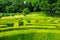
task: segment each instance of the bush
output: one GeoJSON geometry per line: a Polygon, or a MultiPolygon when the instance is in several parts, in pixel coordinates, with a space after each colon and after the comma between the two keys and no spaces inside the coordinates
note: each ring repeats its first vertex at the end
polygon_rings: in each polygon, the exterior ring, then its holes
{"type": "Polygon", "coordinates": [[[22,13],[25,17],[27,13],[28,15],[30,12],[28,8],[25,8],[22,13]]]}
{"type": "Polygon", "coordinates": [[[0,19],[3,15],[3,13],[0,13],[0,19]]]}
{"type": "Polygon", "coordinates": [[[10,14],[8,13],[4,13],[3,16],[10,16],[10,14]]]}

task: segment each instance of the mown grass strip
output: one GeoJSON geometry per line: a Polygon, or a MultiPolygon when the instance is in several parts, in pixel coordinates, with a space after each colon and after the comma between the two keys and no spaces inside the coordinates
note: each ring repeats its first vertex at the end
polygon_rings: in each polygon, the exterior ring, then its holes
{"type": "Polygon", "coordinates": [[[26,30],[15,30],[11,31],[3,32],[0,33],[0,37],[7,36],[15,35],[19,34],[23,34],[34,33],[56,33],[60,34],[60,30],[43,30],[33,29],[30,29],[26,30]]]}
{"type": "Polygon", "coordinates": [[[10,31],[15,30],[22,30],[33,29],[44,29],[55,30],[57,28],[54,26],[22,26],[18,27],[15,27],[17,28],[12,27],[0,28],[0,32],[10,31]]]}

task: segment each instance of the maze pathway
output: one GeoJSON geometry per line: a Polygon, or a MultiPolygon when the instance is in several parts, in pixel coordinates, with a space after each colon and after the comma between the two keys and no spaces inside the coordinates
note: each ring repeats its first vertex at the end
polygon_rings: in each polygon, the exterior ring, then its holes
{"type": "MultiPolygon", "coordinates": [[[[9,25],[9,24],[13,24],[13,26],[9,26],[13,28],[22,28],[23,27],[23,28],[32,28],[32,29],[35,28],[35,29],[38,28],[39,29],[40,28],[40,29],[60,29],[60,18],[56,18],[56,17],[47,17],[47,16],[42,16],[43,15],[33,14],[33,15],[28,15],[24,17],[23,15],[19,16],[16,17],[16,16],[14,16],[12,17],[11,16],[9,18],[7,18],[6,17],[4,18],[3,16],[2,18],[0,19],[0,27],[4,26],[5,25],[6,26],[8,24],[9,25]],[[21,25],[21,23],[19,24],[19,22],[22,22],[23,24],[22,26],[18,26],[21,25]],[[1,25],[3,25],[1,26],[1,25]],[[22,17],[21,16],[22,16],[22,17]],[[10,18],[11,17],[11,18],[10,18]],[[14,17],[15,17],[15,18],[14,17]]],[[[3,27],[4,29],[5,27],[3,27]]],[[[7,26],[6,28],[8,28],[7,26]]]]}
{"type": "MultiPolygon", "coordinates": [[[[24,17],[19,17],[19,16],[16,17],[16,16],[10,18],[2,18],[0,19],[0,38],[8,36],[7,37],[14,36],[14,35],[18,35],[18,34],[32,34],[32,33],[36,33],[36,36],[37,34],[42,34],[42,36],[46,36],[46,39],[48,37],[50,38],[49,40],[51,39],[50,37],[50,34],[51,34],[51,37],[54,36],[59,40],[58,37],[60,37],[60,18],[56,18],[56,17],[47,17],[47,16],[43,16],[42,15],[40,16],[40,15],[28,15],[24,17]],[[10,26],[11,24],[13,24],[13,26],[10,26]],[[44,34],[47,34],[47,36],[45,35],[44,34]],[[8,26],[6,27],[6,26],[8,26]],[[45,33],[43,34],[43,33],[45,33]],[[22,23],[22,24],[21,23],[22,23]],[[53,35],[54,34],[54,35],[53,35]]],[[[55,38],[52,38],[52,39],[55,39],[55,38]]],[[[44,39],[44,40],[46,40],[44,39]]],[[[20,36],[20,35],[19,35],[20,36]]],[[[41,36],[41,35],[40,35],[41,36]]]]}

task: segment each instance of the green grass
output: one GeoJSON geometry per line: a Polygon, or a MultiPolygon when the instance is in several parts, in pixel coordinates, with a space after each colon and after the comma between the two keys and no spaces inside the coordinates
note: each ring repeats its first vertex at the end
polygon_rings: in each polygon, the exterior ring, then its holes
{"type": "Polygon", "coordinates": [[[30,29],[28,30],[16,30],[4,32],[0,33],[0,40],[60,40],[60,37],[59,39],[60,35],[60,31],[56,30],[38,30],[34,29],[30,29]],[[33,30],[33,31],[32,32],[32,30],[33,30]]]}
{"type": "MultiPolygon", "coordinates": [[[[60,24],[60,18],[56,18],[56,17],[50,17],[49,16],[47,17],[46,15],[45,16],[43,15],[44,13],[40,12],[40,13],[42,13],[42,14],[39,14],[39,12],[37,12],[38,14],[36,14],[36,12],[34,14],[32,14],[33,12],[31,14],[28,14],[28,15],[24,16],[23,15],[15,15],[15,16],[10,16],[11,18],[8,17],[5,17],[5,18],[2,17],[2,18],[0,19],[0,24],[10,24],[10,23],[15,23],[15,22],[18,22],[18,23],[22,21],[25,24],[25,26],[36,26],[37,27],[37,26],[41,26],[42,27],[43,26],[43,27],[46,27],[49,28],[50,27],[50,28],[52,27],[52,28],[54,28],[54,25],[56,27],[57,26],[57,29],[60,25],[59,24],[60,24]],[[28,22],[28,21],[30,21],[28,22]],[[41,16],[40,15],[41,15],[41,16]],[[51,26],[51,27],[50,26],[51,26]]],[[[15,26],[18,25],[17,23],[15,26]]]]}
{"type": "Polygon", "coordinates": [[[56,40],[55,35],[50,33],[51,34],[47,33],[49,34],[39,33],[41,34],[37,33],[31,33],[27,34],[21,34],[10,36],[2,37],[1,40],[56,40]]]}
{"type": "Polygon", "coordinates": [[[44,12],[31,12],[31,13],[25,16],[24,16],[21,14],[17,13],[13,16],[10,16],[6,17],[8,16],[0,18],[0,40],[60,40],[59,36],[60,38],[60,18],[56,17],[47,16],[44,12]],[[12,24],[12,23],[16,25],[9,27],[5,27],[4,25],[11,24],[12,24]],[[22,26],[18,26],[19,21],[20,22],[23,22],[23,25],[22,26]],[[16,23],[17,23],[18,24],[16,24],[16,23]],[[2,26],[1,27],[1,25],[2,25],[2,26]],[[4,28],[1,28],[2,27],[4,28]]]}

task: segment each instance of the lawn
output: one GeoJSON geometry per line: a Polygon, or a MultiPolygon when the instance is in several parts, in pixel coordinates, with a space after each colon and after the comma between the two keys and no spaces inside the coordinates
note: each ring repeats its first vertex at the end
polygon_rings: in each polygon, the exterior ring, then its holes
{"type": "Polygon", "coordinates": [[[60,40],[60,31],[58,30],[40,30],[34,29],[31,29],[27,30],[16,30],[4,32],[0,33],[0,40],[60,40]]]}
{"type": "Polygon", "coordinates": [[[60,38],[60,18],[56,17],[48,16],[43,12],[33,12],[25,16],[21,14],[18,14],[18,13],[13,16],[9,15],[11,16],[5,16],[1,18],[0,19],[0,40],[60,40],[59,36],[60,38]]]}

